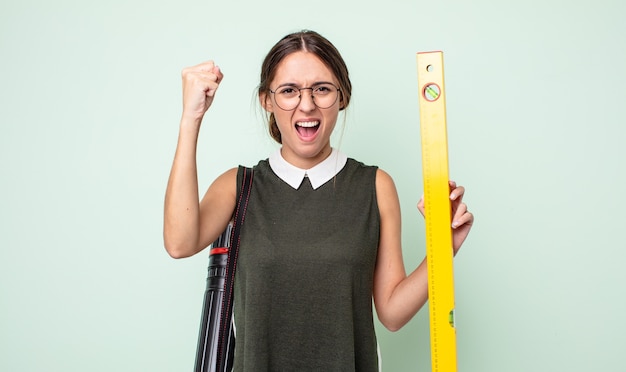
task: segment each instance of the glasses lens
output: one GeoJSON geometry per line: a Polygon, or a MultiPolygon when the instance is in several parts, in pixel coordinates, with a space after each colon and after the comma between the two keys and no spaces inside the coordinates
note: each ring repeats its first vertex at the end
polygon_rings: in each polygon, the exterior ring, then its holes
{"type": "Polygon", "coordinates": [[[321,84],[308,88],[298,88],[294,86],[284,86],[277,89],[274,93],[274,98],[278,106],[285,111],[289,111],[295,109],[300,103],[302,95],[302,90],[310,90],[314,104],[318,107],[323,109],[331,107],[336,101],[338,97],[338,88],[337,88],[331,84],[321,84]]]}
{"type": "Polygon", "coordinates": [[[288,111],[294,109],[299,104],[300,100],[300,92],[297,87],[289,86],[284,86],[277,89],[274,94],[277,105],[282,109],[288,111]]]}
{"type": "Polygon", "coordinates": [[[330,84],[322,84],[313,87],[312,94],[313,95],[315,104],[320,108],[328,108],[332,106],[336,102],[338,95],[338,89],[330,84]]]}

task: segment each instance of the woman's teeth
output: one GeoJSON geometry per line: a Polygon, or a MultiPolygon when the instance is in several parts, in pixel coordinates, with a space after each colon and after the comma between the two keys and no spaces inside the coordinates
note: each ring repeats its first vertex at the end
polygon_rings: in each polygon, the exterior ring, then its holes
{"type": "Polygon", "coordinates": [[[296,130],[301,137],[302,138],[313,138],[317,132],[319,128],[320,122],[318,121],[304,121],[300,122],[296,122],[296,130]]]}
{"type": "Polygon", "coordinates": [[[319,125],[319,121],[310,121],[308,122],[297,122],[296,125],[301,127],[310,128],[319,125]]]}

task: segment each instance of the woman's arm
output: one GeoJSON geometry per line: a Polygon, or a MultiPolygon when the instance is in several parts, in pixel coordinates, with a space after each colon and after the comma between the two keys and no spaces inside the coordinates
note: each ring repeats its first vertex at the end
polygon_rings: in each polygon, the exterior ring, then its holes
{"type": "MultiPolygon", "coordinates": [[[[376,266],[374,276],[374,286],[373,297],[379,319],[384,326],[393,331],[399,330],[403,326],[418,312],[428,299],[428,281],[426,259],[410,274],[406,275],[402,254],[401,239],[401,218],[400,207],[396,189],[391,176],[379,169],[376,180],[376,190],[381,222],[380,239],[376,266]]],[[[462,200],[464,188],[450,182],[453,217],[453,233],[454,249],[456,253],[468,234],[473,222],[473,217],[462,200]]],[[[424,203],[421,199],[417,207],[424,214],[424,203]]]]}
{"type": "Polygon", "coordinates": [[[166,191],[164,210],[164,244],[167,251],[174,258],[188,257],[200,251],[210,244],[223,230],[229,221],[235,206],[236,190],[236,169],[232,169],[222,175],[210,186],[201,202],[199,202],[196,157],[198,135],[204,114],[210,106],[223,76],[219,68],[210,61],[196,66],[184,69],[182,74],[183,86],[183,113],[181,119],[177,146],[166,191]]]}

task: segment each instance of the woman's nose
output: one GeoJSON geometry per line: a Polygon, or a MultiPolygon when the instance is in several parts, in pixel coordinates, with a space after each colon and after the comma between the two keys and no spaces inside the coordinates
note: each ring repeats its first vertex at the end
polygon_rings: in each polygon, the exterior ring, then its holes
{"type": "Polygon", "coordinates": [[[300,100],[299,107],[304,111],[311,111],[315,109],[317,107],[314,101],[313,91],[310,88],[300,89],[300,100]],[[308,92],[303,92],[305,90],[308,92]]]}

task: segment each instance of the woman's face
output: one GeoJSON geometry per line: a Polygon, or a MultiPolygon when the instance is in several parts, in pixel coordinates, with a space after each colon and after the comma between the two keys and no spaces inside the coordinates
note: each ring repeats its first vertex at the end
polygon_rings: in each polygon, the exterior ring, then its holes
{"type": "MultiPolygon", "coordinates": [[[[324,160],[330,153],[330,137],[335,126],[340,106],[340,91],[336,102],[329,107],[322,109],[316,106],[312,98],[310,88],[300,91],[301,97],[299,104],[292,110],[288,111],[280,108],[276,103],[275,93],[262,94],[260,98],[263,106],[267,111],[274,114],[282,139],[282,157],[297,168],[308,169],[324,160]]],[[[298,88],[308,88],[323,83],[330,83],[338,87],[337,80],[329,68],[314,54],[309,52],[299,51],[289,55],[282,60],[277,67],[275,76],[270,85],[270,90],[275,91],[285,86],[292,86],[298,88]]]]}

